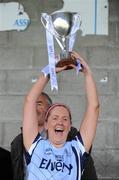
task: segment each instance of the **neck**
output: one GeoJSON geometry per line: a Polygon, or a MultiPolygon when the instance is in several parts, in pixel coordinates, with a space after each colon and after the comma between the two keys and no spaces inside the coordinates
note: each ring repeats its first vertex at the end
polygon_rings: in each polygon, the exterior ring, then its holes
{"type": "Polygon", "coordinates": [[[39,126],[38,128],[40,133],[41,132],[42,132],[44,128],[44,126],[39,126]]]}
{"type": "Polygon", "coordinates": [[[56,148],[62,148],[64,146],[65,142],[61,143],[55,142],[50,141],[50,138],[49,140],[50,144],[56,148]]]}

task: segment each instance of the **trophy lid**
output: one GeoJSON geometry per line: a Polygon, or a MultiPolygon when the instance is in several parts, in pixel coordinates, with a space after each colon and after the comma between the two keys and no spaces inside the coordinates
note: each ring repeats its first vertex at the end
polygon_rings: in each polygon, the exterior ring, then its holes
{"type": "Polygon", "coordinates": [[[51,15],[52,21],[55,31],[56,35],[60,36],[61,37],[65,37],[69,35],[70,34],[73,23],[73,15],[77,13],[73,12],[53,12],[51,15]]]}

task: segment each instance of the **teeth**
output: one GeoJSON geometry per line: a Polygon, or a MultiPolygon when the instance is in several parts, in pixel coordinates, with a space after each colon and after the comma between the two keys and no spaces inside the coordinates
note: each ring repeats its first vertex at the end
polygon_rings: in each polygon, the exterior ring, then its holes
{"type": "Polygon", "coordinates": [[[56,131],[63,131],[63,129],[56,129],[56,131]]]}
{"type": "Polygon", "coordinates": [[[54,129],[58,131],[59,129],[59,131],[63,131],[63,129],[59,128],[54,129]]]}

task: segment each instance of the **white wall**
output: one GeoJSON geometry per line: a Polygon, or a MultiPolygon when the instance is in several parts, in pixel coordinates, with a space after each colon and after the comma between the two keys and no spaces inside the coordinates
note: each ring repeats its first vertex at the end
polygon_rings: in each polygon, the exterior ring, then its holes
{"type": "Polygon", "coordinates": [[[64,5],[62,9],[59,10],[62,11],[80,12],[80,14],[82,18],[82,22],[81,29],[83,34],[81,35],[91,34],[104,35],[108,35],[108,0],[64,0],[64,5]]]}

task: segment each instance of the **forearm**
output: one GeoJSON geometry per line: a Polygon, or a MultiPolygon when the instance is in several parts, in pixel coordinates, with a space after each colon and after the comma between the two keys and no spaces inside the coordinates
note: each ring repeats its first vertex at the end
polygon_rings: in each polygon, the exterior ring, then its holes
{"type": "Polygon", "coordinates": [[[42,72],[37,81],[33,86],[27,95],[26,98],[27,101],[31,101],[36,103],[37,100],[44,89],[49,79],[47,76],[46,78],[42,72]]]}
{"type": "Polygon", "coordinates": [[[97,92],[96,85],[93,75],[91,71],[90,71],[86,73],[85,76],[85,84],[86,90],[87,102],[87,106],[91,106],[93,108],[98,108],[99,106],[99,101],[97,92]]]}

